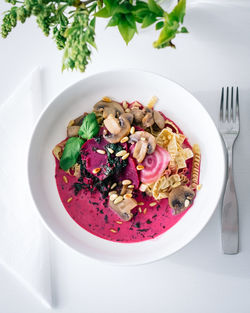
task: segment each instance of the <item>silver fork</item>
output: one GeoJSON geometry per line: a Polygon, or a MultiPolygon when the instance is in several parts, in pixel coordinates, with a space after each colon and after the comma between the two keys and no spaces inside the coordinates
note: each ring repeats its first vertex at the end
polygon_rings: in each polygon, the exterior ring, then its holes
{"type": "Polygon", "coordinates": [[[229,86],[226,89],[226,101],[224,101],[224,88],[222,88],[220,108],[220,118],[219,129],[225,143],[227,150],[227,156],[228,173],[226,187],[222,207],[222,247],[225,254],[237,254],[239,250],[239,234],[238,211],[238,206],[235,188],[233,173],[233,149],[235,141],[239,134],[240,129],[239,106],[239,95],[238,86],[236,89],[236,94],[234,98],[234,88],[232,87],[229,93],[229,86]]]}

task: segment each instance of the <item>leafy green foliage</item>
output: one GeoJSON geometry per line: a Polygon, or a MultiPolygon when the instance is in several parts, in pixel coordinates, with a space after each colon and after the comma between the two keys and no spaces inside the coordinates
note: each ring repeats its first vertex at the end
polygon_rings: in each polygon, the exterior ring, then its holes
{"type": "Polygon", "coordinates": [[[185,14],[186,6],[186,0],[179,0],[179,1],[171,13],[164,12],[164,24],[162,29],[158,38],[153,44],[155,48],[163,48],[169,46],[176,48],[174,47],[176,46],[172,43],[172,39],[174,39],[177,33],[186,32],[188,31],[185,27],[180,29],[181,25],[183,22],[185,14]]]}
{"type": "Polygon", "coordinates": [[[157,30],[158,30],[164,27],[164,22],[162,21],[160,21],[156,23],[155,28],[157,30]]]}
{"type": "Polygon", "coordinates": [[[87,140],[92,138],[96,136],[98,134],[99,130],[99,125],[97,121],[96,116],[94,113],[90,113],[85,117],[81,126],[78,133],[80,137],[87,140]]]}
{"type": "Polygon", "coordinates": [[[156,14],[156,16],[162,17],[164,13],[164,10],[157,4],[155,0],[148,0],[148,6],[150,11],[156,14]]]}
{"type": "Polygon", "coordinates": [[[136,23],[132,24],[127,17],[128,16],[124,14],[122,15],[121,15],[119,20],[118,23],[118,27],[119,31],[123,38],[127,45],[129,42],[133,37],[136,31],[136,23]]]}
{"type": "Polygon", "coordinates": [[[96,18],[104,18],[109,19],[106,27],[117,27],[127,45],[138,31],[137,24],[141,24],[141,28],[145,28],[155,24],[156,31],[160,30],[158,38],[153,44],[154,48],[175,47],[172,41],[178,33],[188,33],[187,27],[182,26],[186,9],[186,0],[178,0],[176,5],[170,13],[166,11],[154,0],[140,1],[142,0],[4,0],[12,6],[4,15],[1,27],[1,34],[5,39],[16,26],[18,22],[24,23],[31,15],[36,16],[36,20],[38,25],[46,36],[51,35],[59,50],[64,50],[63,57],[63,64],[62,69],[76,69],[81,71],[85,71],[87,65],[90,60],[92,48],[96,48],[95,39],[95,26],[96,18]]]}
{"type": "Polygon", "coordinates": [[[155,23],[155,22],[157,19],[155,15],[156,14],[150,13],[144,17],[142,24],[142,28],[145,28],[151,25],[151,24],[155,23]]]}
{"type": "Polygon", "coordinates": [[[65,171],[66,171],[70,168],[76,163],[80,153],[81,146],[83,145],[84,141],[82,138],[76,137],[72,137],[67,140],[62,156],[60,160],[60,167],[65,171]]]}

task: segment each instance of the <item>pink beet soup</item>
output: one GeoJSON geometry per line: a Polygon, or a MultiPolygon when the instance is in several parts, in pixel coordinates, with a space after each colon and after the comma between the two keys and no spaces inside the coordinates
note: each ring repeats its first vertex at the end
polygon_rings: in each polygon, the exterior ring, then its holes
{"type": "MultiPolygon", "coordinates": [[[[134,197],[138,204],[132,211],[133,215],[132,219],[128,221],[122,221],[119,217],[108,205],[108,196],[104,197],[102,193],[95,189],[91,191],[82,189],[76,195],[74,185],[80,182],[78,178],[60,169],[59,162],[55,157],[56,162],[55,173],[55,177],[58,190],[63,205],[68,213],[75,222],[84,229],[94,235],[111,241],[125,243],[130,243],[143,241],[155,238],[168,230],[178,222],[191,207],[179,214],[174,215],[167,199],[157,200],[143,192],[139,191],[139,189],[135,190],[134,197]]],[[[94,168],[98,167],[102,169],[100,173],[96,176],[101,180],[105,178],[105,165],[107,161],[105,157],[94,153],[95,149],[103,149],[107,143],[105,139],[98,140],[98,143],[95,139],[91,139],[82,146],[81,153],[81,157],[86,163],[86,169],[91,172],[94,168]]],[[[121,173],[120,179],[130,179],[137,189],[139,185],[138,175],[136,172],[136,165],[133,159],[129,156],[127,167],[121,173]]],[[[192,158],[186,161],[185,175],[190,179],[192,167],[192,158]]],[[[182,146],[193,149],[186,138],[182,146]]],[[[179,132],[183,134],[181,130],[177,125],[172,123],[178,128],[179,132]]],[[[127,146],[126,142],[123,147],[127,146]]],[[[162,114],[166,120],[167,118],[162,114]]]]}

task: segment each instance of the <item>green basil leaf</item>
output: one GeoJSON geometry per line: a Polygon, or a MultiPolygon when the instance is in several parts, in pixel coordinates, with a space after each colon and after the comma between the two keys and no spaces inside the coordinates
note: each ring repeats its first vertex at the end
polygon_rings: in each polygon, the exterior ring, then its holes
{"type": "Polygon", "coordinates": [[[155,14],[149,13],[151,14],[146,15],[143,20],[142,26],[140,27],[145,28],[151,25],[156,21],[156,17],[155,14]]]}
{"type": "Polygon", "coordinates": [[[133,37],[136,31],[136,29],[130,27],[130,26],[126,18],[124,17],[122,17],[119,22],[118,27],[119,31],[127,45],[129,42],[133,37]]]}
{"type": "Polygon", "coordinates": [[[94,16],[98,17],[107,18],[111,16],[111,14],[105,6],[104,8],[103,8],[94,14],[94,16]]]}
{"type": "Polygon", "coordinates": [[[157,4],[155,0],[148,0],[148,6],[151,12],[155,13],[158,16],[163,17],[164,13],[164,10],[157,4]]]}
{"type": "Polygon", "coordinates": [[[155,29],[157,30],[161,29],[162,27],[163,29],[164,23],[165,22],[161,21],[157,23],[156,22],[155,29]]]}
{"type": "Polygon", "coordinates": [[[67,140],[62,156],[60,160],[60,167],[65,171],[66,171],[70,168],[76,163],[80,153],[80,150],[82,146],[85,141],[81,138],[77,137],[72,137],[67,140]]]}
{"type": "Polygon", "coordinates": [[[169,22],[174,21],[178,22],[183,23],[184,15],[185,17],[186,5],[186,0],[180,0],[169,15],[169,19],[171,21],[169,22]]]}
{"type": "Polygon", "coordinates": [[[78,133],[80,137],[81,137],[84,139],[90,139],[97,135],[99,131],[99,125],[96,119],[96,117],[94,113],[90,113],[85,117],[81,126],[78,133]]]}

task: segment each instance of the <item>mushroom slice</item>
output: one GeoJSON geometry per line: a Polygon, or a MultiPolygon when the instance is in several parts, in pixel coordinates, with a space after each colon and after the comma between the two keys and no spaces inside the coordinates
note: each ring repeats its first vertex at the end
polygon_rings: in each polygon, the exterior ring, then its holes
{"type": "Polygon", "coordinates": [[[138,108],[134,108],[131,110],[131,114],[132,113],[134,118],[134,122],[137,124],[140,124],[141,123],[143,118],[145,114],[146,113],[142,112],[144,111],[138,108]]]}
{"type": "Polygon", "coordinates": [[[137,206],[137,201],[132,198],[126,198],[120,202],[116,204],[114,204],[114,202],[110,200],[109,201],[109,206],[112,210],[118,214],[121,219],[125,221],[129,221],[133,216],[133,215],[131,212],[131,210],[137,206]]]}
{"type": "Polygon", "coordinates": [[[195,194],[194,192],[190,187],[186,186],[181,186],[174,188],[169,194],[169,204],[172,209],[173,209],[173,213],[174,215],[178,214],[182,212],[192,205],[195,194]]]}
{"type": "Polygon", "coordinates": [[[142,126],[145,128],[147,128],[153,125],[154,124],[153,111],[147,108],[145,111],[147,112],[145,116],[143,117],[142,122],[142,126]]]}
{"type": "Polygon", "coordinates": [[[107,102],[101,100],[94,105],[94,112],[103,112],[103,118],[106,118],[111,114],[115,117],[120,115],[124,113],[124,110],[121,104],[115,101],[107,102]]]}
{"type": "MultiPolygon", "coordinates": [[[[130,124],[127,118],[126,118],[123,113],[119,118],[119,125],[120,129],[119,133],[116,134],[114,133],[105,134],[104,137],[108,142],[112,143],[116,143],[120,142],[121,139],[129,134],[130,130],[130,124]]],[[[105,121],[106,121],[105,119],[104,123],[105,125],[105,121]]]]}
{"type": "Polygon", "coordinates": [[[78,131],[79,133],[80,126],[70,126],[68,127],[67,128],[67,136],[69,137],[73,137],[78,136],[78,131]]]}
{"type": "Polygon", "coordinates": [[[111,114],[104,120],[104,124],[106,128],[107,128],[109,132],[116,135],[120,133],[121,129],[121,127],[118,119],[116,118],[111,114]]]}
{"type": "Polygon", "coordinates": [[[133,153],[133,157],[137,160],[138,163],[141,163],[144,159],[147,153],[147,145],[148,145],[146,141],[143,141],[141,140],[136,143],[135,148],[133,153]]]}
{"type": "Polygon", "coordinates": [[[162,129],[165,127],[165,120],[163,116],[161,115],[159,111],[154,111],[153,114],[154,121],[159,128],[162,129]]]}
{"type": "Polygon", "coordinates": [[[65,145],[67,141],[68,140],[65,140],[61,142],[54,147],[53,151],[52,151],[54,156],[59,160],[60,160],[64,149],[65,145]]]}
{"type": "Polygon", "coordinates": [[[81,115],[75,119],[74,120],[74,124],[72,125],[77,126],[81,126],[83,121],[84,117],[88,115],[89,114],[85,112],[85,113],[81,115]]]}
{"type": "Polygon", "coordinates": [[[70,121],[68,124],[67,129],[67,137],[73,137],[78,136],[78,132],[85,116],[88,114],[86,113],[85,113],[81,115],[75,119],[70,121]]]}
{"type": "Polygon", "coordinates": [[[156,141],[154,136],[149,133],[145,131],[137,131],[132,135],[131,134],[130,138],[129,142],[132,143],[140,141],[140,140],[148,142],[147,143],[147,154],[152,154],[154,151],[156,147],[156,141]]]}
{"type": "Polygon", "coordinates": [[[134,117],[132,113],[125,113],[121,115],[126,118],[129,122],[131,125],[133,122],[134,117]]]}

